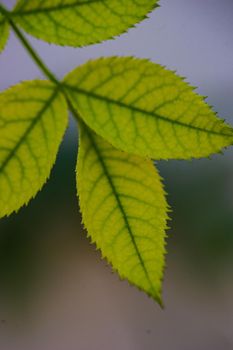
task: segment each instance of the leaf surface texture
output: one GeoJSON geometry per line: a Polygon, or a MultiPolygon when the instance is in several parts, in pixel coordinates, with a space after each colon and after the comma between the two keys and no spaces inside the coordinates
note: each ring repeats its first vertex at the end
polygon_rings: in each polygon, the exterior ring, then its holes
{"type": "Polygon", "coordinates": [[[65,100],[53,84],[45,81],[32,81],[19,84],[0,94],[0,191],[1,195],[0,200],[0,217],[11,214],[29,201],[41,188],[49,176],[50,172],[55,160],[67,123],[67,109],[65,100]]]}
{"type": "Polygon", "coordinates": [[[157,5],[158,0],[62,0],[46,0],[42,1],[34,0],[19,0],[13,14],[15,20],[29,33],[39,38],[49,42],[62,45],[81,46],[99,42],[113,37],[120,34],[140,21],[157,5]]]}
{"type": "Polygon", "coordinates": [[[187,83],[173,72],[158,65],[145,60],[128,57],[110,57],[91,61],[76,69],[67,76],[64,82],[68,94],[73,104],[87,125],[88,125],[117,148],[127,152],[156,159],[166,159],[170,158],[181,159],[186,159],[194,157],[205,157],[213,153],[219,152],[222,148],[232,144],[233,138],[233,129],[218,118],[212,110],[205,102],[201,96],[197,95],[187,83]]]}
{"type": "Polygon", "coordinates": [[[167,217],[167,205],[163,188],[159,174],[151,161],[119,151],[82,124],[81,128],[80,143],[77,170],[77,179],[81,210],[84,223],[90,236],[102,253],[118,272],[121,278],[126,278],[132,283],[160,302],[161,294],[161,281],[163,273],[165,246],[165,232],[167,217]]]}
{"type": "Polygon", "coordinates": [[[5,19],[4,18],[2,14],[0,12],[0,54],[3,50],[4,49],[9,37],[9,32],[10,30],[9,25],[5,19]]]}

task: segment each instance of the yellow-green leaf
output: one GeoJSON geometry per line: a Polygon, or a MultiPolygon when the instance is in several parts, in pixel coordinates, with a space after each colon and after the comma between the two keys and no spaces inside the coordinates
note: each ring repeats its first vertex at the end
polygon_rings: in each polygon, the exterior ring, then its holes
{"type": "Polygon", "coordinates": [[[161,302],[161,281],[163,274],[165,246],[165,233],[167,217],[167,205],[161,179],[152,162],[117,150],[83,124],[81,128],[80,143],[77,170],[78,191],[80,199],[80,205],[84,223],[92,240],[101,249],[102,253],[118,272],[120,276],[140,288],[159,302],[161,302]]]}
{"type": "Polygon", "coordinates": [[[43,40],[61,45],[77,46],[81,46],[99,42],[113,37],[122,33],[143,19],[153,8],[157,6],[158,0],[125,0],[123,1],[117,0],[46,0],[42,1],[34,0],[19,0],[13,14],[15,20],[29,33],[43,40]]]}
{"type": "Polygon", "coordinates": [[[5,19],[4,18],[2,14],[0,14],[0,54],[3,50],[4,49],[9,37],[9,25],[5,19]]]}
{"type": "Polygon", "coordinates": [[[65,100],[56,87],[51,83],[44,81],[32,81],[17,85],[0,94],[0,217],[11,214],[29,201],[41,188],[49,176],[51,168],[55,161],[56,155],[67,124],[67,108],[65,100]]]}
{"type": "Polygon", "coordinates": [[[67,75],[64,82],[67,93],[81,116],[88,125],[117,148],[127,152],[157,159],[203,157],[208,156],[212,153],[219,152],[222,148],[232,144],[233,140],[233,129],[218,118],[212,110],[204,101],[202,97],[193,92],[193,88],[173,72],[146,60],[127,57],[121,58],[112,57],[90,61],[67,75]]]}

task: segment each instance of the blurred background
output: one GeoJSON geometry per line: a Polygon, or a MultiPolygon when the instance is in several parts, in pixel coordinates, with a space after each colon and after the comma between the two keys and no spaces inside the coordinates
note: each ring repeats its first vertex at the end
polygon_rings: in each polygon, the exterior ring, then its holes
{"type": "MultiPolygon", "coordinates": [[[[168,233],[168,251],[164,285],[164,296],[165,310],[161,310],[153,301],[126,282],[121,282],[86,237],[86,231],[82,228],[76,195],[74,171],[77,153],[77,133],[75,123],[72,119],[50,179],[38,196],[17,214],[0,221],[0,349],[5,350],[155,350],[233,350],[233,180],[233,149],[225,150],[223,155],[214,156],[207,160],[159,162],[158,166],[163,177],[168,194],[168,200],[173,209],[171,229],[168,233]]],[[[110,55],[132,55],[148,58],[175,70],[192,84],[199,87],[197,92],[208,96],[208,101],[222,118],[233,124],[233,47],[232,43],[233,27],[233,0],[160,0],[161,7],[153,12],[148,19],[117,39],[82,49],[62,48],[47,44],[29,37],[30,41],[56,75],[60,78],[71,69],[91,58],[110,55]]],[[[4,89],[23,80],[44,78],[12,33],[7,49],[0,57],[0,90],[4,89]]],[[[9,9],[16,1],[1,0],[9,9]]]]}

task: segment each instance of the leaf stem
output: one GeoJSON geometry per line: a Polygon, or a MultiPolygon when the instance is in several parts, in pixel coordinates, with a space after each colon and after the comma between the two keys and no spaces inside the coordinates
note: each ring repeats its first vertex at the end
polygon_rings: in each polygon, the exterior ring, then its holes
{"type": "Polygon", "coordinates": [[[0,13],[3,13],[1,14],[8,18],[9,12],[1,3],[0,5],[0,13]]]}
{"type": "MultiPolygon", "coordinates": [[[[17,37],[20,41],[29,54],[33,60],[37,65],[40,69],[50,81],[57,85],[60,85],[60,82],[56,77],[46,65],[42,60],[23,34],[19,29],[12,19],[8,18],[8,21],[10,25],[17,37]]],[[[0,6],[1,8],[1,4],[0,6]]]]}
{"type": "Polygon", "coordinates": [[[5,17],[10,25],[15,34],[34,62],[35,62],[38,67],[47,78],[57,86],[60,88],[67,102],[70,111],[73,115],[77,121],[81,118],[80,117],[78,113],[74,108],[64,89],[62,82],[59,81],[55,75],[48,67],[41,58],[29,42],[10,16],[10,12],[1,4],[0,5],[0,13],[2,13],[5,17]]]}

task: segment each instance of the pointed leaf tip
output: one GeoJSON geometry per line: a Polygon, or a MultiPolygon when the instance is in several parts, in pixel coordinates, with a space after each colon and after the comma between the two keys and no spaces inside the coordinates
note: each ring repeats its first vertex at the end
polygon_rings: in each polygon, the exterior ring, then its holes
{"type": "Polygon", "coordinates": [[[147,13],[156,7],[158,0],[126,0],[122,1],[116,0],[62,0],[47,0],[43,1],[33,0],[19,0],[13,13],[14,18],[20,26],[30,34],[45,41],[61,45],[76,46],[83,46],[100,42],[104,40],[112,38],[126,31],[131,27],[145,18],[147,13]]]}
{"type": "Polygon", "coordinates": [[[116,149],[81,123],[80,141],[77,170],[77,178],[80,206],[84,223],[88,233],[101,251],[103,256],[111,263],[114,269],[118,271],[120,277],[127,280],[145,292],[162,305],[161,294],[161,283],[163,275],[165,247],[165,233],[167,218],[167,204],[160,177],[152,162],[120,151],[116,149]]]}
{"type": "Polygon", "coordinates": [[[64,83],[67,92],[75,107],[85,122],[96,132],[117,148],[130,153],[155,159],[185,159],[205,157],[218,152],[223,148],[233,144],[233,129],[219,118],[205,102],[202,97],[196,94],[191,87],[178,76],[157,64],[145,60],[128,57],[109,57],[91,61],[75,69],[65,78],[64,83]]]}

